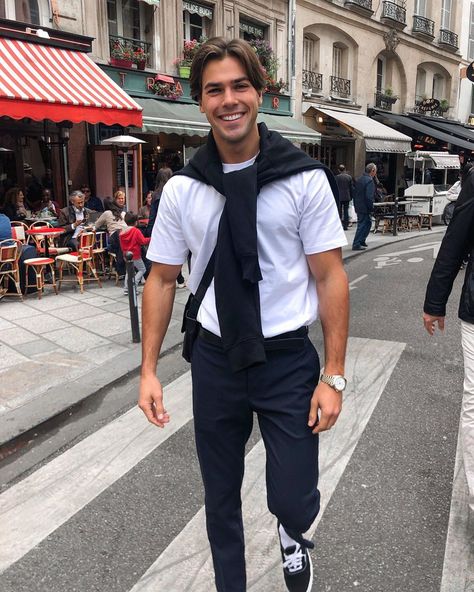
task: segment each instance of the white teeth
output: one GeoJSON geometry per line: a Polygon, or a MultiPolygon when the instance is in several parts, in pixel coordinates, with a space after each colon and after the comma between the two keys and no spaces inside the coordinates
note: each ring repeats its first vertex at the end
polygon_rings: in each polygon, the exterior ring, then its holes
{"type": "Polygon", "coordinates": [[[236,114],[232,115],[229,115],[221,117],[226,121],[232,121],[241,118],[242,115],[240,114],[236,114]]]}

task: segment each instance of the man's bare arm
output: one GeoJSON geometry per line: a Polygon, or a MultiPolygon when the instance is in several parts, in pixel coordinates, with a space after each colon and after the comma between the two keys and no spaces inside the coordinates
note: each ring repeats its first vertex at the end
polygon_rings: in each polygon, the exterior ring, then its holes
{"type": "MultiPolygon", "coordinates": [[[[319,303],[319,315],[323,331],[325,356],[324,369],[326,374],[335,374],[344,375],[344,368],[348,333],[349,311],[349,293],[347,276],[342,263],[341,248],[316,254],[308,255],[307,260],[312,274],[316,281],[319,303]]],[[[315,426],[312,433],[316,433],[329,429],[335,424],[342,407],[342,394],[335,391],[331,386],[320,382],[314,391],[308,421],[310,427],[315,426]],[[318,410],[320,415],[318,420],[318,410]]]]}
{"type": "Polygon", "coordinates": [[[146,282],[142,302],[142,361],[139,398],[138,405],[150,422],[159,427],[163,427],[169,420],[169,416],[163,404],[163,393],[161,384],[156,375],[156,369],[161,348],[170,320],[173,307],[176,283],[176,279],[182,266],[176,266],[154,263],[146,282]]]}

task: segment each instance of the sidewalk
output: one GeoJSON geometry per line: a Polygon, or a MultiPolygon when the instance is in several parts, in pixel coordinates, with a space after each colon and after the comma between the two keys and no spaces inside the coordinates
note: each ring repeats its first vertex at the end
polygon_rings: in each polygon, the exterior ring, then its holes
{"type": "MultiPolygon", "coordinates": [[[[128,298],[123,293],[123,287],[109,280],[103,283],[103,288],[85,286],[84,295],[74,288],[63,288],[58,296],[48,290],[40,301],[35,294],[28,295],[22,303],[15,297],[4,297],[0,303],[0,445],[56,415],[113,383],[137,371],[141,359],[140,344],[132,344],[128,298]]],[[[162,354],[182,342],[180,330],[184,305],[188,297],[188,289],[177,289],[171,323],[163,347],[162,354]]],[[[429,233],[439,239],[445,230],[445,226],[436,226],[433,230],[403,233],[396,237],[381,234],[369,235],[367,252],[390,243],[425,236],[429,233]]],[[[355,230],[355,226],[346,232],[349,245],[343,249],[344,260],[360,255],[362,251],[352,252],[351,245],[355,230]]]]}

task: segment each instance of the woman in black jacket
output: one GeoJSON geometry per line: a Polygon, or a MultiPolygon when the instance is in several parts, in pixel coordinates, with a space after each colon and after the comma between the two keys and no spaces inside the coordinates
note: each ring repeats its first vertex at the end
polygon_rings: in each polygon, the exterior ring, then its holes
{"type": "Polygon", "coordinates": [[[432,336],[437,323],[440,330],[444,329],[447,302],[455,279],[461,267],[466,254],[470,254],[464,280],[458,312],[462,327],[462,342],[464,358],[464,389],[461,416],[461,435],[464,465],[469,491],[469,506],[474,518],[474,270],[473,266],[474,256],[474,168],[471,168],[465,176],[452,219],[448,227],[431,274],[426,293],[423,319],[426,330],[432,336]]]}

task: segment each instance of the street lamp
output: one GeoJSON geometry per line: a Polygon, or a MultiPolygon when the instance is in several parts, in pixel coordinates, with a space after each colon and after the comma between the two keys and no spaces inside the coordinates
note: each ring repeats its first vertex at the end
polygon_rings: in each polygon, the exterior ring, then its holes
{"type": "Polygon", "coordinates": [[[128,150],[139,144],[146,143],[145,141],[135,137],[126,135],[121,135],[119,136],[115,136],[102,141],[102,145],[114,145],[121,149],[123,153],[124,163],[124,181],[125,189],[126,207],[128,211],[128,150]]]}

